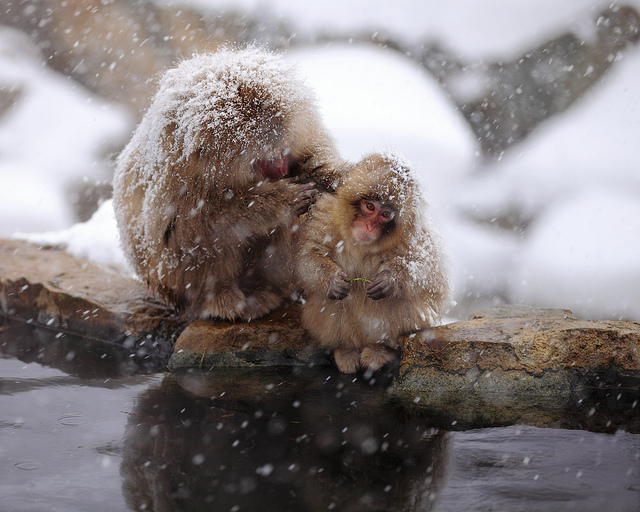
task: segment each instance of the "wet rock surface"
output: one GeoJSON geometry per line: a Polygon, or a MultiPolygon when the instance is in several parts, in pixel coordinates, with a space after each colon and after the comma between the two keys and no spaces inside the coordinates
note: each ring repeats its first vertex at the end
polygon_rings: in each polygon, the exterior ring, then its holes
{"type": "MultiPolygon", "coordinates": [[[[575,318],[569,310],[536,308],[525,306],[504,306],[477,313],[469,320],[445,325],[404,336],[400,341],[402,353],[398,370],[384,375],[359,375],[356,379],[368,383],[408,413],[436,418],[439,425],[460,428],[514,424],[557,425],[603,431],[621,426],[639,432],[638,393],[640,386],[640,322],[590,321],[575,318]]],[[[124,359],[134,358],[144,369],[154,371],[167,366],[177,376],[191,375],[187,382],[206,382],[207,394],[212,383],[237,381],[242,387],[235,392],[248,396],[256,384],[261,389],[273,380],[273,371],[317,372],[351,383],[355,377],[342,375],[333,368],[330,355],[314,347],[299,323],[300,305],[289,303],[269,316],[250,323],[198,321],[187,326],[161,303],[150,298],[144,285],[119,271],[76,258],[57,248],[39,246],[15,240],[1,240],[0,245],[0,313],[4,318],[1,331],[8,332],[10,322],[33,330],[2,337],[2,351],[29,361],[47,356],[57,368],[65,365],[71,352],[74,358],[104,358],[106,353],[99,344],[129,350],[130,356],[115,355],[104,364],[121,365],[124,359]],[[48,331],[52,336],[44,336],[34,330],[48,331]],[[261,378],[266,370],[268,383],[261,378]],[[254,385],[242,384],[248,378],[254,385]]]]}
{"type": "Polygon", "coordinates": [[[448,415],[453,422],[476,423],[483,418],[496,425],[519,423],[538,425],[576,420],[568,425],[573,428],[589,422],[612,424],[612,415],[619,413],[637,418],[637,395],[640,384],[640,324],[632,322],[585,321],[575,318],[569,310],[536,308],[525,306],[505,306],[476,313],[471,320],[441,326],[405,338],[401,365],[393,384],[394,394],[422,409],[448,415]],[[600,415],[601,409],[608,409],[604,417],[600,415]]]}
{"type": "Polygon", "coordinates": [[[141,350],[166,364],[175,338],[183,326],[180,320],[162,304],[150,297],[145,286],[116,269],[99,266],[91,262],[73,257],[60,248],[44,247],[16,240],[1,240],[0,245],[0,314],[12,320],[27,323],[61,333],[113,345],[120,345],[133,351],[141,350]]]}
{"type": "Polygon", "coordinates": [[[261,319],[247,323],[237,323],[222,321],[197,321],[191,324],[182,332],[177,341],[168,367],[172,370],[193,367],[204,369],[219,367],[254,367],[316,365],[330,365],[331,361],[328,355],[311,344],[300,323],[300,305],[288,303],[282,308],[261,319]]]}
{"type": "MultiPolygon", "coordinates": [[[[526,306],[513,305],[494,308],[474,314],[471,320],[437,327],[405,338],[399,381],[408,384],[412,366],[429,366],[445,373],[488,372],[497,369],[507,372],[521,372],[523,377],[539,378],[549,372],[565,372],[587,376],[595,372],[606,371],[616,371],[621,374],[637,372],[640,368],[640,323],[617,321],[591,321],[575,318],[569,310],[537,308],[526,306]]],[[[469,379],[474,388],[478,386],[477,380],[469,379]]]]}

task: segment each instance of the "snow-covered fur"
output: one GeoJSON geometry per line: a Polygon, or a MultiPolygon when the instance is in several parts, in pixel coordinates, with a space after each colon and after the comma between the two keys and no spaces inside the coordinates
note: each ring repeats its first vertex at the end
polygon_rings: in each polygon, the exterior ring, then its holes
{"type": "Polygon", "coordinates": [[[297,275],[304,291],[303,324],[321,346],[335,351],[336,362],[342,371],[352,372],[358,367],[377,369],[394,356],[388,349],[396,349],[399,334],[435,325],[451,305],[452,295],[449,274],[449,253],[441,236],[428,215],[418,182],[408,164],[400,156],[390,153],[371,155],[350,169],[344,183],[339,186],[335,195],[327,194],[320,198],[301,226],[297,258],[297,275]],[[377,242],[369,244],[358,243],[351,230],[356,213],[356,206],[362,198],[374,199],[384,204],[393,205],[396,211],[393,229],[377,242]],[[382,271],[388,271],[396,285],[391,295],[380,300],[373,300],[367,296],[365,279],[371,280],[382,271]],[[331,300],[327,294],[327,284],[338,273],[344,273],[350,279],[356,279],[348,295],[343,300],[331,300]]]}
{"type": "Polygon", "coordinates": [[[165,73],[151,105],[118,160],[114,181],[114,206],[123,250],[138,276],[185,315],[247,320],[261,316],[279,305],[282,296],[291,292],[291,226],[298,214],[302,185],[287,178],[300,175],[300,181],[315,181],[320,188],[332,189],[342,165],[332,141],[321,124],[313,95],[291,66],[278,56],[258,48],[241,50],[223,49],[215,53],[197,55],[165,73]],[[285,179],[267,179],[259,170],[258,161],[285,160],[285,179]]]}

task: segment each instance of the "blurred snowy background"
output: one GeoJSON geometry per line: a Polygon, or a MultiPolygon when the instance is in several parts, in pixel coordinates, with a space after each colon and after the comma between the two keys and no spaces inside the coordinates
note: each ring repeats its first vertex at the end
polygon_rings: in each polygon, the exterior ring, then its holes
{"type": "Polygon", "coordinates": [[[640,46],[638,42],[640,0],[628,0],[623,6],[595,0],[486,0],[421,1],[339,0],[300,2],[292,0],[156,0],[1,0],[0,15],[0,235],[63,244],[74,254],[112,265],[123,265],[109,198],[113,159],[129,138],[154,89],[154,77],[178,58],[199,50],[214,50],[220,43],[257,41],[282,52],[301,69],[316,90],[326,122],[345,157],[355,159],[373,150],[391,148],[404,153],[423,179],[434,216],[451,248],[458,306],[451,315],[458,318],[487,305],[514,303],[571,308],[578,317],[640,320],[640,46]]]}

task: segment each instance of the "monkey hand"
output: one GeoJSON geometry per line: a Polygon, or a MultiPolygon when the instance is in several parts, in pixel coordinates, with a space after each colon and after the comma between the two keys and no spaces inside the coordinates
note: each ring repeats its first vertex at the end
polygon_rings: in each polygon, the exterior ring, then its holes
{"type": "Polygon", "coordinates": [[[347,282],[348,277],[343,271],[338,271],[335,275],[330,278],[328,290],[328,298],[335,300],[341,300],[345,298],[349,293],[352,287],[351,283],[347,282]]]}
{"type": "Polygon", "coordinates": [[[297,216],[299,216],[307,212],[311,206],[315,203],[319,192],[314,182],[304,183],[299,183],[296,177],[286,180],[293,197],[292,204],[293,213],[297,216]]]}
{"type": "Polygon", "coordinates": [[[383,270],[376,275],[366,287],[367,296],[373,300],[379,300],[389,296],[395,292],[397,284],[395,278],[389,270],[383,270]]]}

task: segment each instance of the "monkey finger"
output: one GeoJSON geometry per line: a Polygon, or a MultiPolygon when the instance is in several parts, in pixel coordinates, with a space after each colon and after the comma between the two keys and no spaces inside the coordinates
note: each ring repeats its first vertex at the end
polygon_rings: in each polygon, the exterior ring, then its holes
{"type": "Polygon", "coordinates": [[[373,300],[379,300],[389,296],[392,290],[388,285],[382,284],[374,289],[367,289],[367,296],[373,300]]]}
{"type": "Polygon", "coordinates": [[[319,191],[314,187],[310,188],[306,188],[301,190],[300,192],[303,197],[308,197],[315,198],[319,193],[319,191]]]}
{"type": "Polygon", "coordinates": [[[288,183],[290,193],[296,196],[315,195],[319,193],[314,183],[288,183]]]}
{"type": "Polygon", "coordinates": [[[293,211],[295,215],[299,216],[307,212],[315,202],[315,197],[311,198],[308,198],[300,200],[293,206],[293,211]]]}
{"type": "Polygon", "coordinates": [[[379,300],[392,294],[395,288],[395,283],[391,276],[388,272],[384,271],[376,276],[366,288],[367,294],[368,297],[374,300],[379,300]]]}
{"type": "Polygon", "coordinates": [[[317,189],[313,191],[306,192],[303,196],[303,201],[308,202],[311,204],[315,204],[316,200],[317,202],[318,194],[317,189]]]}
{"type": "Polygon", "coordinates": [[[328,291],[328,298],[335,300],[341,300],[345,298],[349,293],[351,291],[352,285],[348,283],[339,277],[336,277],[331,280],[328,291]]]}
{"type": "Polygon", "coordinates": [[[291,176],[293,177],[288,177],[283,179],[282,181],[289,184],[293,185],[308,186],[308,185],[315,186],[315,182],[303,181],[302,182],[302,178],[299,176],[291,176]]]}
{"type": "Polygon", "coordinates": [[[300,187],[297,194],[294,200],[293,208],[296,215],[301,215],[309,210],[309,209],[316,201],[319,193],[315,186],[308,187],[305,185],[300,187]]]}
{"type": "Polygon", "coordinates": [[[306,183],[296,184],[298,189],[302,192],[306,192],[318,194],[318,190],[315,184],[316,183],[309,182],[311,183],[306,183]]]}
{"type": "Polygon", "coordinates": [[[328,298],[332,300],[342,300],[347,297],[348,294],[350,290],[342,287],[331,287],[329,290],[328,294],[328,298]]]}

